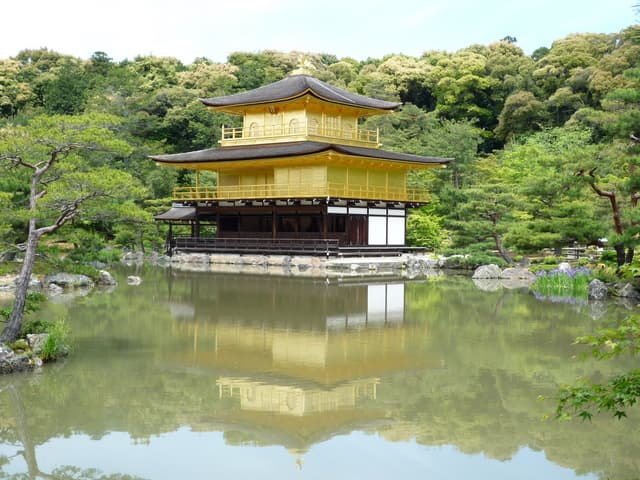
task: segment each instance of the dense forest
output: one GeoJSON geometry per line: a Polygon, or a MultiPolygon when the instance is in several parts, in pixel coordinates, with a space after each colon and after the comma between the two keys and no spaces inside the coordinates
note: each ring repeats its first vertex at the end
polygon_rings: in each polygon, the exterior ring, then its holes
{"type": "Polygon", "coordinates": [[[456,52],[427,51],[420,57],[395,55],[358,61],[329,54],[269,51],[232,53],[225,64],[199,58],[187,66],[174,58],[147,56],[117,62],[101,51],[84,60],[46,49],[20,51],[15,57],[0,60],[0,251],[8,252],[26,239],[29,202],[38,202],[40,219],[57,222],[70,209],[75,216],[52,239],[74,246],[71,254],[83,259],[109,251],[108,246],[162,251],[164,236],[161,225],[153,224],[152,215],[168,207],[173,186],[193,184],[190,172],[158,167],[146,156],[216,147],[222,125],[239,125],[240,119],[207,111],[198,99],[236,93],[274,82],[290,74],[304,73],[363,95],[403,102],[395,114],[367,119],[366,128],[379,128],[384,148],[422,155],[456,157],[448,169],[416,173],[410,180],[413,187],[424,187],[432,193],[432,203],[409,216],[409,241],[443,252],[495,253],[508,262],[513,256],[571,245],[606,244],[616,249],[619,264],[631,262],[640,237],[640,173],[636,168],[640,160],[640,26],[636,25],[614,34],[572,34],[526,56],[512,36],[490,45],[473,45],[456,52]],[[47,173],[46,194],[30,199],[31,173],[51,159],[65,159],[47,173]],[[71,191],[90,200],[77,217],[68,196],[71,191]],[[44,147],[65,139],[53,157],[44,147]],[[73,149],[81,141],[91,143],[95,148],[73,149]],[[100,196],[87,185],[100,186],[100,196]]]}

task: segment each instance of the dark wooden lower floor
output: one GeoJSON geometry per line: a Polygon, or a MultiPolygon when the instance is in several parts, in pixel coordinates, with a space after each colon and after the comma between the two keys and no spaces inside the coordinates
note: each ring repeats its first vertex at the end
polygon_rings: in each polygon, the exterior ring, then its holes
{"type": "Polygon", "coordinates": [[[177,206],[155,218],[168,224],[167,251],[208,251],[252,253],[273,253],[331,255],[345,254],[351,250],[359,252],[409,251],[405,245],[406,209],[404,205],[398,205],[350,203],[335,204],[322,202],[311,205],[293,204],[245,205],[207,205],[177,206]]]}
{"type": "Polygon", "coordinates": [[[367,256],[379,256],[400,255],[404,253],[414,253],[426,251],[422,247],[394,246],[351,246],[341,245],[337,239],[303,239],[299,238],[277,239],[230,237],[224,238],[186,237],[172,237],[167,244],[167,252],[171,255],[176,252],[193,253],[224,253],[278,255],[302,255],[336,257],[367,256]]]}

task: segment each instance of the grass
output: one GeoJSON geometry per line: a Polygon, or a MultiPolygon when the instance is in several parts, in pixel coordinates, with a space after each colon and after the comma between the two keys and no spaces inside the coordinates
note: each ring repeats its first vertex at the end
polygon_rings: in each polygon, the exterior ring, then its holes
{"type": "Polygon", "coordinates": [[[69,354],[70,350],[69,342],[70,330],[68,323],[65,319],[58,319],[53,321],[41,320],[28,322],[23,326],[22,335],[45,333],[49,334],[47,341],[39,355],[44,362],[53,361],[61,357],[69,354]]]}
{"type": "Polygon", "coordinates": [[[546,297],[586,299],[588,294],[588,285],[591,279],[591,273],[589,269],[585,267],[578,267],[565,270],[552,269],[554,270],[539,270],[536,274],[536,281],[529,287],[535,292],[546,297]]]}

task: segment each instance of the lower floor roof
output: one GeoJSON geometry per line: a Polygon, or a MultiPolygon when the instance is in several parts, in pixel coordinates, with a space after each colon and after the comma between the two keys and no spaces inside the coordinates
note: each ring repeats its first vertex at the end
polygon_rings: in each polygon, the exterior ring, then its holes
{"type": "Polygon", "coordinates": [[[309,141],[299,141],[297,142],[289,142],[240,146],[235,146],[207,149],[184,153],[149,156],[156,162],[177,167],[202,163],[214,163],[234,162],[245,160],[272,159],[277,158],[312,155],[328,151],[333,151],[344,155],[414,164],[418,166],[433,165],[445,165],[454,159],[448,158],[430,157],[383,150],[375,148],[358,147],[338,144],[309,141]]]}

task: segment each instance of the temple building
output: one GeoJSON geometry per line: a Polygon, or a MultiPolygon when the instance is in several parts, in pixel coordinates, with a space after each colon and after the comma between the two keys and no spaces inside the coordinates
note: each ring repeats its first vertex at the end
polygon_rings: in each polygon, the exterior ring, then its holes
{"type": "Polygon", "coordinates": [[[307,75],[294,75],[269,85],[234,95],[200,100],[211,110],[243,116],[243,127],[222,127],[221,147],[177,154],[151,156],[159,165],[195,170],[195,185],[175,188],[173,196],[173,208],[155,218],[169,224],[168,249],[204,251],[251,251],[301,253],[334,253],[342,250],[402,251],[405,246],[407,209],[428,203],[427,191],[407,188],[407,175],[410,171],[442,167],[452,159],[427,157],[381,150],[378,131],[361,129],[360,120],[368,116],[391,113],[400,104],[366,97],[335,87],[307,75]],[[199,174],[204,171],[216,172],[217,183],[204,185],[199,174]],[[189,225],[188,236],[172,235],[175,224],[189,225]]]}

